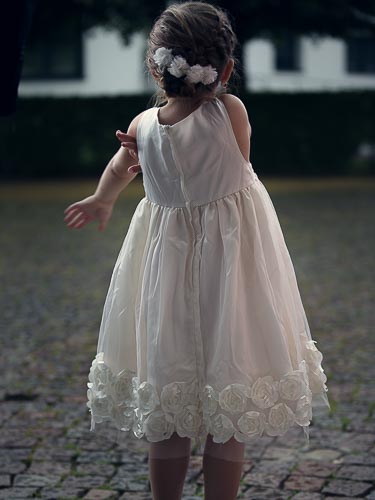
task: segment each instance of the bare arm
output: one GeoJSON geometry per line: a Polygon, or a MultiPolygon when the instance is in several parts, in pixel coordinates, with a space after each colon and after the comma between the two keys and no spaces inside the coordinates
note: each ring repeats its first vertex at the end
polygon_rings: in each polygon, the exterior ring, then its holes
{"type": "MultiPolygon", "coordinates": [[[[99,182],[94,195],[96,198],[106,203],[114,204],[120,193],[137,175],[138,172],[134,173],[128,171],[128,168],[136,163],[133,156],[132,156],[127,148],[121,147],[109,162],[102,175],[99,182]]],[[[140,118],[143,113],[134,118],[128,129],[127,134],[136,137],[137,125],[140,118]]]]}
{"type": "Polygon", "coordinates": [[[246,108],[242,101],[234,95],[228,94],[223,94],[220,98],[226,107],[239,148],[246,161],[249,161],[250,153],[250,140],[252,131],[246,108]]]}
{"type": "MultiPolygon", "coordinates": [[[[127,148],[121,147],[107,165],[101,177],[94,194],[67,207],[64,212],[65,216],[64,221],[69,228],[79,229],[94,220],[99,220],[99,231],[104,230],[111,216],[114,204],[120,193],[136,176],[138,172],[135,173],[128,170],[135,162],[134,156],[132,156],[127,148]]],[[[136,137],[137,125],[142,113],[134,118],[128,129],[129,136],[136,137]]]]}

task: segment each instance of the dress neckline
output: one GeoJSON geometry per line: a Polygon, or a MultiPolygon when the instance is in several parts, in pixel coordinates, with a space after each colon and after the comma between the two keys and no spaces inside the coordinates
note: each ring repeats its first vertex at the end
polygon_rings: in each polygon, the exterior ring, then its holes
{"type": "Polygon", "coordinates": [[[202,107],[206,104],[217,100],[216,96],[211,100],[204,101],[196,108],[184,118],[180,120],[173,124],[161,124],[159,121],[159,113],[160,107],[155,107],[155,115],[158,126],[162,128],[173,128],[184,122],[201,110],[202,107]]]}

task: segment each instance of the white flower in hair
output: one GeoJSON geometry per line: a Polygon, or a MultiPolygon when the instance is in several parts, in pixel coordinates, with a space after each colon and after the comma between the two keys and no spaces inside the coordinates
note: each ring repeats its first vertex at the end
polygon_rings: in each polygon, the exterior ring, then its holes
{"type": "Polygon", "coordinates": [[[153,56],[153,58],[156,63],[159,67],[160,69],[164,69],[165,67],[169,66],[173,59],[172,50],[173,49],[168,49],[164,47],[159,47],[155,52],[153,56]]]}
{"type": "Polygon", "coordinates": [[[217,71],[210,65],[206,66],[202,66],[197,64],[190,67],[189,71],[187,73],[186,80],[192,83],[197,83],[201,82],[205,85],[209,84],[215,81],[217,77],[217,71]]]}
{"type": "Polygon", "coordinates": [[[185,75],[186,75],[190,68],[190,67],[186,60],[181,56],[175,56],[167,70],[171,74],[177,78],[179,78],[185,75]]]}
{"type": "Polygon", "coordinates": [[[185,79],[191,83],[197,83],[201,82],[205,85],[212,83],[216,80],[218,74],[215,68],[210,65],[204,66],[197,64],[191,67],[184,58],[178,55],[174,56],[172,54],[172,49],[168,49],[164,47],[160,47],[154,53],[153,58],[157,65],[163,72],[166,67],[169,73],[177,78],[181,78],[182,76],[186,75],[185,79]]]}

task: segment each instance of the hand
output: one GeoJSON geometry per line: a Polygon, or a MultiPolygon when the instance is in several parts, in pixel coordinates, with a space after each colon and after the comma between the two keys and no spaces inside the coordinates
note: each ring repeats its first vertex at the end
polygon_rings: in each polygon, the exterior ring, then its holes
{"type": "Polygon", "coordinates": [[[113,204],[97,199],[95,195],[92,195],[67,207],[64,212],[65,214],[64,220],[69,228],[81,228],[91,221],[95,220],[99,220],[99,230],[102,231],[106,228],[107,223],[111,216],[113,208],[113,204]]]}
{"type": "MultiPolygon", "coordinates": [[[[137,147],[136,138],[117,129],[116,134],[117,139],[121,142],[121,146],[128,149],[130,155],[138,162],[139,162],[138,155],[138,151],[137,147]]],[[[128,168],[128,171],[132,172],[137,173],[142,171],[141,167],[142,166],[138,163],[133,165],[128,168]]]]}

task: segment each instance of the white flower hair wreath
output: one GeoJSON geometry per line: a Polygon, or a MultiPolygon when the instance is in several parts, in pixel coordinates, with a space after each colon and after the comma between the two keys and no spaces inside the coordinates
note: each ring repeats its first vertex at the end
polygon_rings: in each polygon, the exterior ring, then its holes
{"type": "Polygon", "coordinates": [[[184,58],[178,55],[174,56],[172,54],[172,49],[168,49],[164,47],[160,47],[155,52],[153,56],[154,61],[162,71],[166,68],[168,72],[177,78],[184,76],[187,81],[191,83],[197,83],[201,82],[205,85],[212,83],[216,80],[218,74],[215,68],[210,65],[204,66],[198,64],[190,66],[184,58]]]}

